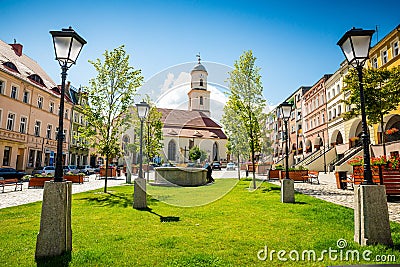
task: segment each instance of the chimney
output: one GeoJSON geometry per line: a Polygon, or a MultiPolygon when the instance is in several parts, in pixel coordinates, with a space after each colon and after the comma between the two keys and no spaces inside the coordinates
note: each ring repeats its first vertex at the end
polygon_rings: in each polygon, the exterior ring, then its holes
{"type": "Polygon", "coordinates": [[[16,43],[16,41],[14,38],[14,42],[15,43],[11,44],[10,45],[14,51],[16,55],[21,56],[22,54],[23,46],[20,44],[16,43]]]}

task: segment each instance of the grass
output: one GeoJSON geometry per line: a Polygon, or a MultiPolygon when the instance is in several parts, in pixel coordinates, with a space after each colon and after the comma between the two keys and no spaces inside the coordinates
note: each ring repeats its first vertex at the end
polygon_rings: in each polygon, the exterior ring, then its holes
{"type": "MultiPolygon", "coordinates": [[[[400,224],[391,223],[392,235],[395,245],[394,249],[381,246],[360,247],[353,242],[353,210],[326,202],[304,195],[296,194],[296,204],[281,204],[279,187],[265,183],[257,191],[249,192],[249,181],[242,181],[235,185],[237,180],[227,181],[221,179],[212,185],[199,188],[147,188],[158,199],[149,197],[147,210],[136,210],[132,208],[132,185],[109,188],[109,193],[105,194],[99,190],[73,195],[72,219],[73,241],[73,250],[71,254],[48,262],[39,262],[39,266],[54,266],[58,265],[73,266],[317,266],[358,264],[374,262],[339,260],[330,260],[326,253],[323,261],[292,261],[286,253],[287,262],[279,261],[276,252],[272,260],[260,261],[256,255],[261,249],[260,256],[264,255],[262,250],[267,246],[269,253],[273,250],[299,251],[301,258],[301,251],[315,249],[318,258],[323,250],[337,249],[337,241],[344,238],[347,242],[347,247],[342,250],[355,249],[361,252],[368,250],[372,250],[371,259],[378,255],[395,255],[400,262],[400,224]],[[189,207],[170,206],[162,201],[178,199],[177,204],[187,204],[190,197],[202,200],[192,202],[203,206],[189,207]],[[185,197],[179,198],[180,190],[185,197]],[[224,190],[229,190],[228,194],[223,194],[224,190]]],[[[1,227],[0,232],[0,266],[36,266],[34,259],[36,237],[39,229],[41,202],[0,210],[1,227]]]]}

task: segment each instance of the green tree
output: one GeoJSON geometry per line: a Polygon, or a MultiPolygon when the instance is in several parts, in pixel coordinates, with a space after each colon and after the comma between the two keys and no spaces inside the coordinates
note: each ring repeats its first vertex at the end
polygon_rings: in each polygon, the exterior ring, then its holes
{"type": "Polygon", "coordinates": [[[138,87],[142,85],[143,77],[141,74],[141,70],[137,70],[133,67],[129,65],[129,55],[127,55],[123,45],[110,52],[106,50],[104,54],[104,60],[97,59],[94,61],[89,61],[94,67],[97,72],[97,76],[89,81],[89,85],[86,89],[88,96],[88,102],[84,109],[85,117],[87,121],[87,126],[80,128],[80,134],[88,140],[90,146],[94,148],[98,154],[105,156],[106,160],[106,172],[104,192],[107,192],[107,172],[109,160],[120,155],[121,148],[120,139],[121,134],[131,125],[131,115],[130,111],[133,104],[133,98],[138,87]]]}
{"type": "MultiPolygon", "coordinates": [[[[230,91],[227,106],[232,112],[237,113],[237,116],[230,118],[225,117],[225,120],[229,120],[233,123],[228,123],[229,126],[236,122],[245,133],[244,141],[248,143],[253,170],[255,170],[255,153],[261,151],[261,129],[260,125],[264,117],[262,113],[265,106],[265,100],[262,96],[263,87],[261,81],[260,68],[255,65],[255,58],[251,50],[245,52],[241,55],[239,60],[235,62],[233,70],[229,74],[228,82],[230,91]],[[238,119],[238,121],[232,121],[232,119],[238,119]]],[[[255,173],[253,171],[253,188],[256,189],[255,173]]],[[[235,145],[236,145],[243,140],[235,140],[235,145]]],[[[235,132],[241,131],[236,128],[235,132]]]]}
{"type": "Polygon", "coordinates": [[[201,151],[199,147],[197,146],[195,146],[191,148],[189,152],[189,159],[194,161],[200,159],[201,155],[201,151]]]}
{"type": "MultiPolygon", "coordinates": [[[[400,90],[399,86],[400,74],[399,67],[388,70],[389,69],[363,69],[363,83],[364,87],[365,109],[368,124],[371,125],[379,123],[383,130],[384,116],[397,108],[400,102],[400,90]]],[[[345,95],[350,93],[349,97],[343,101],[345,105],[352,105],[352,109],[342,114],[342,117],[346,120],[359,116],[361,112],[360,94],[359,89],[358,72],[354,69],[350,69],[344,80],[345,85],[343,89],[345,95]]],[[[385,144],[384,135],[382,131],[382,143],[385,144]]]]}

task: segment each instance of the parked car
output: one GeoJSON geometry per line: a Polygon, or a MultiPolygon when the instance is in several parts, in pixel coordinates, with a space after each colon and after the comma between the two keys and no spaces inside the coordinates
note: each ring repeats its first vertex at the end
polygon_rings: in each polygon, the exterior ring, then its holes
{"type": "Polygon", "coordinates": [[[3,177],[5,179],[11,179],[16,178],[20,180],[21,180],[22,177],[26,175],[26,173],[24,172],[20,172],[13,168],[0,168],[0,177],[3,177]]]}
{"type": "Polygon", "coordinates": [[[64,174],[69,173],[76,174],[80,172],[77,167],[76,165],[66,165],[64,166],[63,167],[63,172],[64,174]]]}
{"type": "Polygon", "coordinates": [[[55,173],[55,167],[53,166],[43,166],[45,167],[40,166],[42,167],[37,167],[33,170],[32,175],[38,174],[45,175],[50,175],[48,174],[54,175],[55,173]]]}
{"type": "Polygon", "coordinates": [[[235,164],[231,162],[227,164],[226,168],[227,172],[229,170],[235,170],[236,168],[235,164]]]}
{"type": "Polygon", "coordinates": [[[89,165],[81,165],[83,166],[78,166],[79,173],[80,172],[87,174],[85,175],[93,174],[95,173],[94,169],[89,165]]]}
{"type": "Polygon", "coordinates": [[[212,165],[212,169],[215,170],[221,170],[221,164],[218,162],[213,162],[212,165]]]}

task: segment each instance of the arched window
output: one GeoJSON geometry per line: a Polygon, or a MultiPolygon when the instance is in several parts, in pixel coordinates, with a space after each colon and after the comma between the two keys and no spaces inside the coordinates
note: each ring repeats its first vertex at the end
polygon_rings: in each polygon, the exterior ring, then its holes
{"type": "Polygon", "coordinates": [[[175,161],[176,161],[176,144],[174,140],[171,140],[168,144],[168,160],[175,161]]]}
{"type": "Polygon", "coordinates": [[[11,62],[6,62],[2,64],[9,69],[19,73],[19,72],[16,66],[11,62]]]}
{"type": "Polygon", "coordinates": [[[200,105],[203,105],[203,96],[200,96],[200,105]]]}
{"type": "Polygon", "coordinates": [[[203,79],[200,79],[200,86],[204,86],[203,83],[203,79]]]}
{"type": "Polygon", "coordinates": [[[36,74],[31,74],[33,75],[28,76],[29,79],[35,83],[39,84],[43,86],[45,86],[43,81],[41,77],[40,76],[36,74]]]}
{"type": "Polygon", "coordinates": [[[218,161],[218,145],[216,141],[213,145],[213,161],[218,161]]]}

